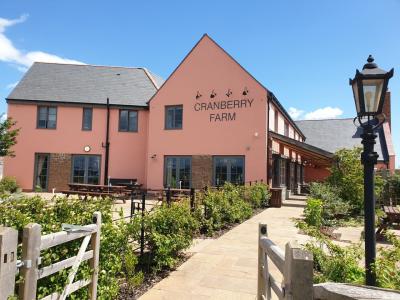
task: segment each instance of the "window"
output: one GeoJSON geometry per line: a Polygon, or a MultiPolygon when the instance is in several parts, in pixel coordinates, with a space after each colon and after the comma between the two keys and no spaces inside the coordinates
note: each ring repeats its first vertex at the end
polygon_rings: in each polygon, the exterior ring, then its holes
{"type": "Polygon", "coordinates": [[[284,127],[284,134],[285,136],[289,136],[289,127],[288,123],[285,122],[284,127]]]}
{"type": "Polygon", "coordinates": [[[166,106],[165,109],[165,129],[182,129],[183,117],[183,106],[181,105],[178,105],[174,106],[166,106]]]}
{"type": "Polygon", "coordinates": [[[46,154],[39,153],[35,154],[35,177],[34,182],[35,184],[34,189],[39,188],[44,191],[46,191],[48,187],[48,174],[49,158],[49,154],[46,154]]]}
{"type": "Polygon", "coordinates": [[[38,106],[38,107],[37,128],[54,129],[56,128],[57,114],[57,109],[56,107],[46,106],[38,106]]]}
{"type": "Polygon", "coordinates": [[[92,129],[92,108],[83,108],[83,113],[82,126],[82,130],[89,131],[93,130],[92,129]]]}
{"type": "Polygon", "coordinates": [[[72,182],[74,183],[95,184],[99,184],[100,178],[100,156],[94,155],[74,155],[72,165],[72,182]]]}
{"type": "Polygon", "coordinates": [[[213,181],[214,185],[218,186],[222,185],[226,182],[230,182],[234,184],[244,184],[244,157],[240,156],[215,156],[213,160],[214,167],[214,179],[213,181]]]}
{"type": "Polygon", "coordinates": [[[280,179],[280,185],[282,186],[286,185],[286,167],[287,163],[286,160],[283,159],[279,159],[280,167],[280,175],[279,173],[280,179]]]}
{"type": "Polygon", "coordinates": [[[119,131],[126,132],[137,132],[138,130],[138,112],[134,110],[120,110],[119,121],[119,131]]]}
{"type": "Polygon", "coordinates": [[[164,183],[166,187],[177,188],[183,188],[187,189],[191,187],[191,157],[185,156],[165,156],[165,160],[164,183]]]}

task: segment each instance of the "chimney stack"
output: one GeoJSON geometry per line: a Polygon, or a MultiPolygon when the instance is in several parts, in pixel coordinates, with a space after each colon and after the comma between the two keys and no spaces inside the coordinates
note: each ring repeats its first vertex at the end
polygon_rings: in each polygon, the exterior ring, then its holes
{"type": "Polygon", "coordinates": [[[389,128],[391,128],[391,93],[388,89],[385,96],[385,100],[382,111],[385,115],[386,119],[386,121],[389,125],[389,128]]]}

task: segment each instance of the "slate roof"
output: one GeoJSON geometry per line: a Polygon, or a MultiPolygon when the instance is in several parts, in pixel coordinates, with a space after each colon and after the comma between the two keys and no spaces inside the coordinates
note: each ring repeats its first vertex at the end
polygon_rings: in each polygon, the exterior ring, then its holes
{"type": "Polygon", "coordinates": [[[7,98],[7,100],[20,100],[43,101],[76,103],[97,104],[105,104],[108,96],[112,105],[147,106],[147,102],[163,82],[162,78],[154,74],[143,68],[111,67],[107,66],[80,65],[51,63],[42,63],[36,62],[32,66],[7,98]]]}
{"type": "MultiPolygon", "coordinates": [[[[353,123],[353,119],[328,119],[326,120],[309,120],[295,121],[298,126],[306,136],[306,143],[322,149],[329,152],[333,153],[338,150],[344,148],[351,149],[355,147],[362,147],[361,138],[362,129],[355,127],[353,123]]],[[[383,161],[388,161],[388,153],[386,145],[384,133],[381,126],[377,131],[378,138],[376,140],[375,150],[379,156],[378,160],[383,161]]]]}

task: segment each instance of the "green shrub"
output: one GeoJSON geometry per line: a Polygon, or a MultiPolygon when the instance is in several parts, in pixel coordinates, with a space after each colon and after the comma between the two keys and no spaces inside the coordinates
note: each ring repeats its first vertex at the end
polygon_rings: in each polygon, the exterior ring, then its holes
{"type": "Polygon", "coordinates": [[[308,198],[307,200],[305,210],[304,208],[305,222],[310,226],[316,226],[314,227],[320,228],[322,224],[322,219],[323,203],[321,199],[308,198]]]}
{"type": "Polygon", "coordinates": [[[306,243],[305,249],[313,253],[314,265],[314,282],[317,283],[330,281],[337,282],[362,284],[364,281],[364,277],[365,273],[363,268],[360,264],[360,262],[363,257],[363,251],[360,244],[341,247],[326,239],[321,238],[317,238],[317,240],[306,243]]]}
{"type": "Polygon", "coordinates": [[[3,177],[0,181],[0,193],[4,193],[6,192],[13,193],[17,192],[17,191],[19,187],[15,178],[6,176],[7,177],[3,177]]]}
{"type": "Polygon", "coordinates": [[[198,230],[199,226],[197,220],[191,215],[189,205],[186,203],[174,203],[169,207],[164,205],[157,209],[146,217],[146,237],[148,245],[153,257],[153,269],[156,271],[160,270],[164,267],[170,268],[173,267],[181,251],[189,247],[195,234],[198,230]]]}
{"type": "Polygon", "coordinates": [[[268,185],[261,183],[257,183],[250,186],[246,186],[245,189],[245,199],[250,202],[253,208],[256,208],[265,207],[268,205],[270,197],[269,189],[268,185]]]}
{"type": "Polygon", "coordinates": [[[377,282],[380,287],[393,289],[400,290],[400,264],[399,266],[400,258],[400,238],[396,237],[393,233],[388,232],[386,235],[387,240],[393,245],[386,247],[379,247],[378,252],[374,268],[377,276],[377,282]]]}
{"type": "Polygon", "coordinates": [[[209,191],[205,194],[203,199],[204,209],[204,217],[202,220],[202,228],[207,234],[211,235],[214,231],[222,229],[235,223],[241,222],[250,217],[253,211],[251,205],[243,199],[243,187],[226,183],[221,190],[213,191],[209,191]]]}
{"type": "Polygon", "coordinates": [[[343,218],[349,216],[351,208],[348,202],[346,202],[339,196],[340,192],[339,188],[331,185],[327,183],[310,183],[310,198],[321,199],[323,203],[322,220],[323,225],[332,225],[335,219],[343,218]]]}
{"type": "MultiPolygon", "coordinates": [[[[113,225],[111,211],[112,203],[111,199],[103,199],[89,198],[85,201],[62,197],[58,197],[51,203],[37,196],[31,198],[24,196],[17,199],[11,198],[0,203],[0,224],[21,230],[29,223],[35,222],[42,225],[42,235],[60,231],[62,223],[84,225],[92,223],[92,219],[94,211],[101,211],[102,219],[98,295],[98,299],[115,299],[119,289],[119,279],[122,275],[122,261],[125,255],[131,255],[127,237],[132,232],[129,223],[121,222],[113,225]]],[[[47,266],[55,262],[68,258],[77,254],[81,241],[77,240],[41,252],[42,261],[41,267],[47,266]]],[[[68,270],[65,270],[39,280],[38,285],[38,299],[55,291],[61,291],[65,284],[68,274],[68,270]]],[[[91,275],[87,261],[80,266],[75,280],[86,278],[91,275]]],[[[87,289],[83,288],[71,295],[69,299],[87,299],[87,289]]]]}

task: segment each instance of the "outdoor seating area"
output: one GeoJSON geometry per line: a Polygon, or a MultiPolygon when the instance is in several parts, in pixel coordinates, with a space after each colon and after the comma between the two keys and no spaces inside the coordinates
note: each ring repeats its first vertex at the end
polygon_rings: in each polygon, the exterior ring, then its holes
{"type": "Polygon", "coordinates": [[[381,222],[376,233],[376,236],[377,240],[384,240],[384,234],[388,228],[396,229],[400,229],[400,209],[396,206],[383,206],[383,210],[385,214],[385,217],[383,217],[381,222]]]}
{"type": "Polygon", "coordinates": [[[109,197],[122,200],[125,203],[127,199],[130,199],[133,193],[135,194],[140,189],[141,185],[135,183],[129,186],[125,185],[100,185],[88,184],[72,183],[68,183],[69,190],[63,190],[60,192],[68,196],[71,195],[77,195],[82,196],[85,198],[88,196],[105,197],[109,197]]]}

